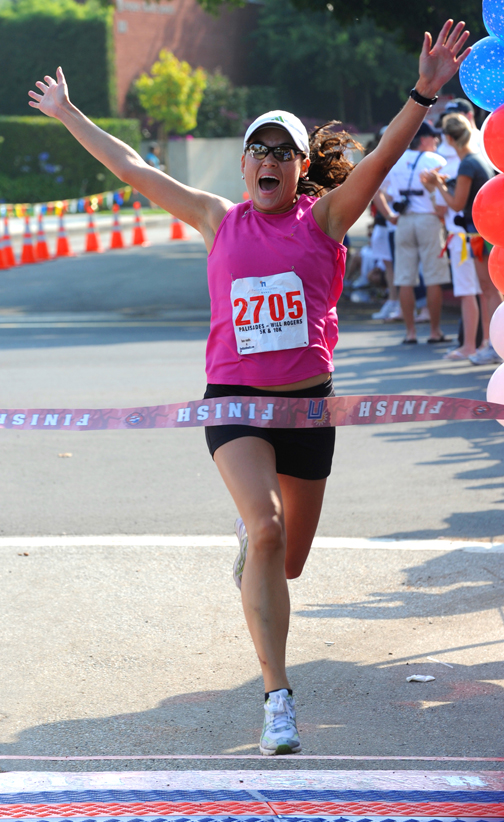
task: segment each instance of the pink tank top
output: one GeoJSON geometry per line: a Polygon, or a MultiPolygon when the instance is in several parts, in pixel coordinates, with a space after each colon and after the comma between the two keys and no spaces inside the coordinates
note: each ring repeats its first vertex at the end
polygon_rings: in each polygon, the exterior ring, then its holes
{"type": "Polygon", "coordinates": [[[208,278],[211,303],[211,324],[206,356],[206,371],[208,383],[263,386],[294,383],[317,375],[333,371],[332,353],[338,338],[336,304],[342,290],[346,252],[345,247],[325,234],[316,223],[311,210],[317,198],[301,195],[291,211],[279,214],[265,214],[254,210],[251,201],[236,205],[227,212],[218,230],[208,261],[208,278]]]}

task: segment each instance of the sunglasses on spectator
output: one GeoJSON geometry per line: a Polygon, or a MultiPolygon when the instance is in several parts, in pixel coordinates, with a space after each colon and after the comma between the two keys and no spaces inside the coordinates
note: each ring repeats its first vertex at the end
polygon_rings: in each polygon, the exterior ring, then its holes
{"type": "Polygon", "coordinates": [[[269,147],[264,144],[255,142],[246,146],[246,150],[255,160],[262,160],[266,158],[270,152],[277,161],[282,162],[292,161],[296,155],[300,154],[304,156],[305,153],[292,146],[287,144],[271,147],[269,147]]]}

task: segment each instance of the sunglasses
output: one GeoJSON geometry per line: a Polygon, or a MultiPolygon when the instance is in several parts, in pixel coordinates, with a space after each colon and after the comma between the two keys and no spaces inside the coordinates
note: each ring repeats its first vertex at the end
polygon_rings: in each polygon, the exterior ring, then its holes
{"type": "Polygon", "coordinates": [[[295,157],[295,156],[300,154],[304,156],[305,153],[292,146],[287,144],[273,147],[269,147],[261,143],[252,143],[247,145],[245,150],[256,160],[262,160],[266,158],[270,152],[277,161],[282,162],[292,161],[295,157]]]}

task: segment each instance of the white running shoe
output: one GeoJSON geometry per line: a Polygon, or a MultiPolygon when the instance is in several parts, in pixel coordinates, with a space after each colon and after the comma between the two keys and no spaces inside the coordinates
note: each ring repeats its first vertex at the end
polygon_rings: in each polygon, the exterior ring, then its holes
{"type": "Polygon", "coordinates": [[[235,522],[235,531],[239,544],[239,551],[234,563],[233,570],[233,578],[238,589],[241,590],[241,581],[246,558],[248,545],[248,537],[245,525],[240,516],[235,522]]]}
{"type": "Polygon", "coordinates": [[[395,307],[395,302],[389,299],[382,305],[380,310],[372,314],[371,316],[373,320],[386,320],[389,316],[391,312],[395,307]]]}
{"type": "Polygon", "coordinates": [[[262,754],[267,756],[297,753],[301,750],[300,738],[297,730],[294,698],[289,694],[287,689],[281,689],[270,694],[264,705],[265,717],[260,743],[260,750],[262,754]]]}
{"type": "Polygon", "coordinates": [[[419,311],[415,318],[415,322],[420,323],[426,323],[430,322],[430,314],[427,306],[423,306],[419,311]]]}
{"type": "Polygon", "coordinates": [[[489,344],[483,348],[478,349],[474,354],[468,357],[469,361],[474,365],[480,366],[478,365],[498,364],[502,362],[502,360],[493,347],[491,343],[487,343],[489,344]]]}
{"type": "Polygon", "coordinates": [[[398,300],[393,302],[393,307],[385,321],[389,322],[399,321],[403,320],[402,311],[398,300]]]}

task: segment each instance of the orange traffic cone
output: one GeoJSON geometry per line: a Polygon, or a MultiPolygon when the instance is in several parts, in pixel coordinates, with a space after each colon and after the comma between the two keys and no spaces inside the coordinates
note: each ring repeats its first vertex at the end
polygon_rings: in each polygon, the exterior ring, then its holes
{"type": "Polygon", "coordinates": [[[0,237],[0,270],[5,270],[9,268],[10,268],[10,266],[6,264],[6,261],[3,248],[4,244],[3,242],[3,238],[0,237]]]}
{"type": "Polygon", "coordinates": [[[132,245],[149,246],[150,244],[147,239],[145,229],[142,222],[141,213],[141,204],[137,200],[133,205],[135,212],[133,231],[132,245]]]}
{"type": "Polygon", "coordinates": [[[85,252],[91,252],[102,253],[103,250],[100,237],[94,222],[94,213],[91,207],[87,207],[87,211],[89,216],[88,223],[85,252]]]}
{"type": "Polygon", "coordinates": [[[22,250],[20,262],[22,264],[29,264],[38,262],[35,252],[31,230],[29,216],[25,216],[25,228],[23,238],[22,250]]]}
{"type": "Polygon", "coordinates": [[[63,214],[60,214],[59,219],[59,223],[57,235],[57,240],[55,257],[70,257],[75,255],[70,246],[64,225],[63,214]]]}
{"type": "Polygon", "coordinates": [[[177,219],[178,218],[173,217],[171,227],[171,235],[170,239],[175,240],[188,240],[189,238],[185,228],[184,224],[177,219]]]}
{"type": "Polygon", "coordinates": [[[42,214],[39,214],[38,219],[37,241],[36,248],[36,256],[39,261],[45,260],[49,260],[51,257],[48,247],[43,225],[43,218],[42,214]]]}
{"type": "Polygon", "coordinates": [[[7,216],[4,216],[4,223],[3,249],[2,249],[4,260],[6,267],[12,267],[18,265],[18,264],[15,258],[11,242],[8,220],[7,216]]]}
{"type": "Polygon", "coordinates": [[[116,249],[120,249],[125,248],[121,229],[119,219],[119,213],[120,209],[119,205],[115,203],[112,208],[114,215],[110,244],[110,250],[116,249]]]}

